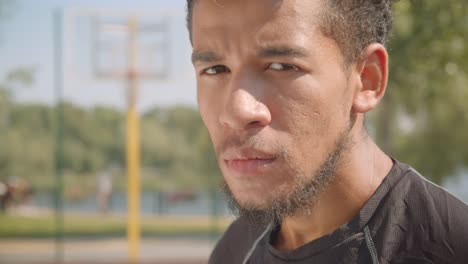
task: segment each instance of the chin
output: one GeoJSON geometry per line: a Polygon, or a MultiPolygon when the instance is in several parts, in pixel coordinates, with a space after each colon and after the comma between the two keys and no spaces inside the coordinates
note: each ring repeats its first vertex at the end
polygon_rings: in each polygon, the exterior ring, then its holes
{"type": "Polygon", "coordinates": [[[272,207],[275,202],[287,199],[289,188],[286,190],[283,185],[282,187],[269,185],[262,184],[264,185],[257,185],[253,187],[251,186],[242,188],[238,186],[229,186],[227,192],[225,189],[225,193],[232,199],[235,200],[236,204],[241,207],[248,210],[267,210],[272,207]]]}
{"type": "Polygon", "coordinates": [[[247,209],[251,209],[262,210],[268,208],[271,200],[271,197],[260,196],[256,195],[247,195],[243,194],[245,195],[240,195],[240,197],[235,195],[234,196],[238,204],[242,207],[247,209]]]}

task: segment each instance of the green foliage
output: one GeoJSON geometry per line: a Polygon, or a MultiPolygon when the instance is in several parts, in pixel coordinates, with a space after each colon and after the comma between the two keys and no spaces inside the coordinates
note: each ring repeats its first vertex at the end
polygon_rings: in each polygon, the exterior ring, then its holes
{"type": "Polygon", "coordinates": [[[160,173],[168,176],[164,179],[161,179],[161,186],[167,188],[174,188],[178,187],[187,188],[210,188],[216,184],[220,177],[216,165],[216,161],[212,159],[214,154],[210,144],[210,149],[206,149],[205,143],[205,139],[208,138],[208,134],[197,111],[189,107],[177,106],[166,110],[160,109],[154,109],[146,113],[142,119],[142,128],[141,132],[142,142],[142,162],[145,167],[157,167],[160,173]],[[158,138],[161,140],[154,140],[158,138]]]}
{"type": "Polygon", "coordinates": [[[466,41],[468,34],[468,6],[467,1],[415,0],[398,2],[395,8],[394,34],[389,46],[390,60],[390,78],[387,93],[374,120],[378,142],[392,155],[412,165],[434,181],[441,183],[446,176],[453,175],[457,169],[468,165],[468,114],[468,45],[466,41]]]}
{"type": "MultiPolygon", "coordinates": [[[[142,115],[140,123],[142,182],[143,190],[156,190],[182,188],[205,189],[218,182],[212,178],[219,178],[211,146],[207,141],[208,136],[197,111],[191,107],[175,106],[167,109],[153,109],[142,115]]],[[[69,103],[64,103],[64,142],[62,160],[64,168],[67,197],[76,198],[94,193],[96,184],[96,176],[112,167],[117,167],[113,173],[115,189],[124,189],[126,184],[125,171],[125,113],[112,108],[100,107],[84,109],[69,103]]],[[[3,137],[0,137],[0,180],[5,180],[12,175],[27,179],[37,189],[50,189],[54,187],[53,182],[55,131],[55,115],[56,108],[43,105],[25,104],[16,104],[10,102],[12,107],[8,110],[9,122],[1,127],[3,137]]],[[[4,112],[0,108],[0,117],[4,112]]]]}

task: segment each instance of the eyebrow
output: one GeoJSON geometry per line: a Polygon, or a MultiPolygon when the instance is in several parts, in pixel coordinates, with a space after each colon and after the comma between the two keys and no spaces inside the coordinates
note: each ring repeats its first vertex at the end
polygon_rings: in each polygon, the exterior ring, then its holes
{"type": "Polygon", "coordinates": [[[309,55],[308,54],[304,48],[298,47],[294,47],[281,46],[277,47],[267,47],[263,48],[258,51],[258,55],[262,57],[290,57],[299,58],[306,57],[309,55]]]}
{"type": "MultiPolygon", "coordinates": [[[[272,57],[289,57],[300,58],[309,56],[306,50],[300,47],[292,47],[280,46],[278,47],[266,47],[259,50],[257,54],[261,57],[271,58],[272,57]]],[[[193,51],[191,56],[191,60],[193,64],[200,62],[210,63],[222,61],[222,57],[212,51],[193,51]]]]}
{"type": "Polygon", "coordinates": [[[222,59],[223,58],[214,52],[210,51],[193,51],[191,58],[193,64],[195,64],[197,62],[209,62],[209,63],[221,61],[222,59]]]}

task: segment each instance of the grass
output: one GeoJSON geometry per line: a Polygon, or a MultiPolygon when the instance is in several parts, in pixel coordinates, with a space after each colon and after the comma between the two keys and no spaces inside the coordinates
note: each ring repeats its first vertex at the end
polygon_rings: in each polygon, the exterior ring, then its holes
{"type": "MultiPolygon", "coordinates": [[[[219,236],[227,227],[232,220],[228,218],[220,218],[216,220],[209,217],[186,217],[167,216],[163,217],[142,217],[141,222],[142,236],[162,236],[169,237],[192,236],[219,236]]],[[[76,238],[97,237],[122,236],[126,235],[126,219],[122,216],[83,215],[79,214],[67,214],[64,218],[64,236],[76,238]]],[[[7,214],[0,214],[0,238],[51,238],[55,236],[56,232],[56,223],[54,215],[44,215],[26,216],[7,214]]]]}

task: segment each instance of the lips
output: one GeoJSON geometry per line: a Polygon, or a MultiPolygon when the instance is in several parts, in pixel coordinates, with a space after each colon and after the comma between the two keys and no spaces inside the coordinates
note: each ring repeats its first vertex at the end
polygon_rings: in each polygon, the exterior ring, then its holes
{"type": "Polygon", "coordinates": [[[237,174],[244,175],[257,175],[265,172],[269,169],[276,159],[275,155],[255,149],[246,148],[239,150],[230,150],[226,151],[223,157],[227,168],[237,174]]]}

